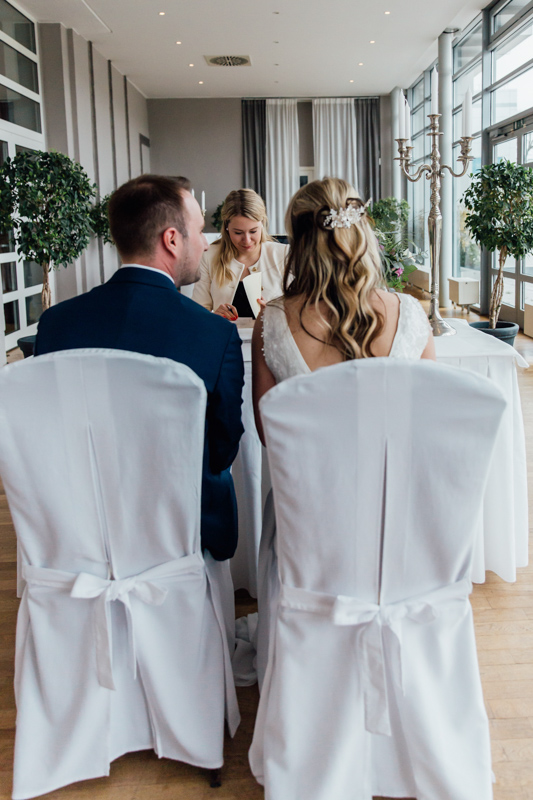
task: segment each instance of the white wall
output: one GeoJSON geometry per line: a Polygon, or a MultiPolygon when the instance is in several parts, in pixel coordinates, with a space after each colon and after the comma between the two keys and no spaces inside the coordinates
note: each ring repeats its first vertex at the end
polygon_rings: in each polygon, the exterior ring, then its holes
{"type": "MultiPolygon", "coordinates": [[[[39,24],[39,31],[42,68],[42,88],[46,143],[47,148],[60,151],[79,161],[92,181],[96,183],[100,196],[104,196],[129,179],[140,174],[140,134],[148,138],[148,115],[146,98],[109,62],[88,42],[71,29],[67,30],[59,24],[39,24]],[[131,158],[128,157],[128,129],[131,158]]],[[[78,262],[66,270],[62,269],[56,273],[56,300],[59,301],[91,289],[110,277],[118,267],[116,250],[93,239],[78,262]]]]}

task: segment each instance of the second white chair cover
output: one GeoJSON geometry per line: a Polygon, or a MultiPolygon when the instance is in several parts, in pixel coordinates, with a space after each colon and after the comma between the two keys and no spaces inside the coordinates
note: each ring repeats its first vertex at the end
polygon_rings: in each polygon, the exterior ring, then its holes
{"type": "Polygon", "coordinates": [[[253,774],[265,787],[265,800],[371,800],[372,796],[415,797],[419,800],[490,800],[492,794],[489,732],[478,668],[469,594],[473,536],[492,450],[505,402],[496,387],[485,379],[433,363],[370,359],[328,368],[281,383],[263,398],[261,406],[273,484],[281,590],[250,757],[253,774]]]}
{"type": "Polygon", "coordinates": [[[109,774],[109,763],[125,752],[153,748],[159,755],[207,768],[221,767],[225,714],[233,734],[239,721],[223,618],[224,575],[207,554],[205,561],[200,549],[200,497],[206,393],[204,384],[190,368],[167,359],[113,350],[78,350],[55,353],[4,368],[0,375],[0,469],[19,542],[26,584],[20,607],[17,628],[15,685],[17,710],[13,798],[23,800],[76,781],[109,774]]]}

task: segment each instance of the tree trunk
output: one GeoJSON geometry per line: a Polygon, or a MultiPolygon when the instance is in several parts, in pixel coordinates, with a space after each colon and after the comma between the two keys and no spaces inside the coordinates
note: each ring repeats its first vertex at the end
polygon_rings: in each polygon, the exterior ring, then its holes
{"type": "Polygon", "coordinates": [[[42,301],[42,305],[43,311],[47,310],[51,304],[51,292],[49,280],[50,266],[50,262],[46,263],[46,262],[41,265],[43,270],[43,276],[42,301]]]}
{"type": "Polygon", "coordinates": [[[507,246],[503,246],[499,252],[499,271],[491,295],[490,310],[489,314],[490,328],[495,330],[501,308],[504,286],[503,271],[508,252],[507,246]]]}

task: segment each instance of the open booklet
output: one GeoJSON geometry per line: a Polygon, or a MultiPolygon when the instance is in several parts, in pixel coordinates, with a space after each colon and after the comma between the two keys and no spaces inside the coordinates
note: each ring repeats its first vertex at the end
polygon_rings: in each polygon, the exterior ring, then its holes
{"type": "Polygon", "coordinates": [[[261,309],[258,300],[262,295],[261,276],[261,272],[254,272],[245,277],[242,282],[255,319],[257,317],[261,309]]]}

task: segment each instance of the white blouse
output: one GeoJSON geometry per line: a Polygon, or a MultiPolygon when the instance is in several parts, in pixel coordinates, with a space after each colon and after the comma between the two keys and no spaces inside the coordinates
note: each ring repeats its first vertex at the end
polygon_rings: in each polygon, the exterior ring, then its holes
{"type": "MultiPolygon", "coordinates": [[[[202,305],[209,310],[217,309],[221,304],[232,303],[241,276],[245,266],[234,258],[229,267],[233,276],[231,280],[221,287],[213,275],[215,259],[218,255],[220,245],[214,242],[204,254],[200,263],[200,279],[194,286],[192,299],[202,305]]],[[[249,268],[250,273],[261,272],[262,296],[267,302],[282,295],[282,283],[288,246],[280,243],[267,241],[262,243],[260,257],[257,263],[249,268]]]]}

